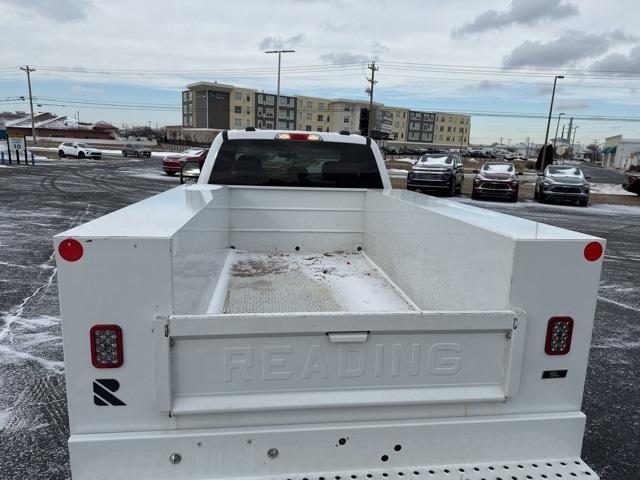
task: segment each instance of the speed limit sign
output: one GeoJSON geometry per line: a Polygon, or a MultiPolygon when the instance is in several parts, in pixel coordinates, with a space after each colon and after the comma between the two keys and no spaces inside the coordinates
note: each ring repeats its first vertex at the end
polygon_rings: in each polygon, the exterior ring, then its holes
{"type": "Polygon", "coordinates": [[[9,139],[10,148],[15,151],[18,152],[26,150],[26,146],[23,137],[19,137],[11,136],[9,139]]]}

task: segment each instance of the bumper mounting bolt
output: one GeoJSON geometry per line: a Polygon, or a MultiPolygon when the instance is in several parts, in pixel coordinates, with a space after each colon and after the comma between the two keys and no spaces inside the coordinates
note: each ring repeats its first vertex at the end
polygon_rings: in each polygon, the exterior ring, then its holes
{"type": "Polygon", "coordinates": [[[182,458],[181,454],[177,453],[173,453],[169,456],[169,460],[171,464],[178,464],[181,462],[182,458]]]}
{"type": "Polygon", "coordinates": [[[279,452],[278,449],[274,448],[270,448],[267,453],[267,455],[270,459],[274,459],[278,457],[279,456],[279,452]]]}

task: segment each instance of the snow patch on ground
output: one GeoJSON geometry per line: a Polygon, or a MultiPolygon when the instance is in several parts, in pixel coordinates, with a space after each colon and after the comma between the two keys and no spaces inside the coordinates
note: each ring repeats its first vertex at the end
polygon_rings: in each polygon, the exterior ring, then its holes
{"type": "MultiPolygon", "coordinates": [[[[180,152],[158,151],[151,151],[152,157],[164,158],[169,155],[174,155],[180,152]]],[[[28,151],[29,150],[44,152],[57,152],[59,148],[55,147],[29,147],[28,151]]],[[[102,149],[98,148],[102,153],[103,155],[107,155],[122,156],[122,150],[108,149],[102,149]]],[[[45,156],[40,158],[46,158],[45,156]]]]}
{"type": "Polygon", "coordinates": [[[525,209],[533,211],[563,211],[574,210],[577,214],[588,215],[627,215],[640,216],[640,206],[625,205],[605,204],[604,203],[592,204],[586,207],[580,207],[570,204],[541,204],[532,200],[521,200],[515,203],[500,202],[481,200],[473,200],[467,197],[454,197],[446,200],[450,200],[483,208],[490,208],[498,206],[502,209],[511,209],[516,210],[521,209],[525,209]]]}
{"type": "Polygon", "coordinates": [[[625,195],[636,196],[636,193],[629,192],[623,189],[621,185],[617,184],[601,183],[591,183],[591,193],[599,194],[620,195],[625,195]]]}
{"type": "Polygon", "coordinates": [[[387,169],[387,174],[388,172],[389,177],[396,178],[406,178],[407,176],[408,170],[398,169],[387,169]]]}
{"type": "Polygon", "coordinates": [[[121,169],[116,173],[123,175],[140,178],[155,180],[159,180],[175,182],[179,182],[179,177],[177,176],[170,177],[163,172],[158,170],[150,169],[141,169],[137,170],[133,169],[121,169]]]}
{"type": "Polygon", "coordinates": [[[396,158],[388,161],[393,162],[397,162],[408,163],[412,165],[416,163],[417,161],[417,159],[405,158],[396,158]]]}

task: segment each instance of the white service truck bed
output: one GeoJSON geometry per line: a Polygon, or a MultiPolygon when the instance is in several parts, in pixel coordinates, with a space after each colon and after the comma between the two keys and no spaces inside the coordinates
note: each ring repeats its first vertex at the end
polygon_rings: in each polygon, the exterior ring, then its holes
{"type": "Polygon", "coordinates": [[[598,478],[579,458],[586,417],[580,411],[601,261],[585,258],[585,248],[601,239],[407,191],[389,191],[194,185],[176,188],[56,236],[56,248],[72,240],[82,245],[80,257],[72,262],[58,257],[71,434],[69,443],[74,480],[103,478],[204,479],[240,478],[321,479],[425,477],[431,479],[598,478]],[[100,369],[93,366],[89,333],[94,325],[116,325],[122,330],[123,363],[118,369],[100,369]],[[565,355],[547,355],[549,320],[572,318],[571,348],[565,355]]]}

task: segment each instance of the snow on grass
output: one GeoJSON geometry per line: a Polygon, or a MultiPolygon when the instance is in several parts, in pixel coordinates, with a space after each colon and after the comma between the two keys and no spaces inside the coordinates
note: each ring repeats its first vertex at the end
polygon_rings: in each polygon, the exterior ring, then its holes
{"type": "Polygon", "coordinates": [[[388,172],[389,177],[396,178],[406,178],[407,176],[408,171],[407,170],[399,169],[387,169],[387,174],[388,172]]]}
{"type": "Polygon", "coordinates": [[[395,162],[408,163],[412,165],[416,163],[417,161],[416,159],[406,158],[396,158],[388,160],[390,162],[395,162]]]}
{"type": "Polygon", "coordinates": [[[618,195],[625,195],[636,196],[636,194],[628,191],[624,190],[620,184],[600,183],[591,183],[591,193],[597,194],[618,195]]]}

